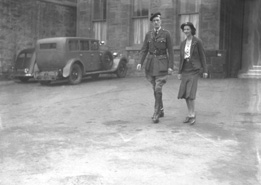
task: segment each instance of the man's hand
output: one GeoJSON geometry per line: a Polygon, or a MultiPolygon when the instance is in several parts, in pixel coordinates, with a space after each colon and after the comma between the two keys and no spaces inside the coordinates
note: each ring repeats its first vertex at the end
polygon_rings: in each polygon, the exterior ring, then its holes
{"type": "Polygon", "coordinates": [[[181,80],[181,74],[178,74],[178,79],[181,80]]]}
{"type": "Polygon", "coordinates": [[[141,64],[138,64],[137,66],[137,70],[139,70],[140,72],[141,68],[141,64]]]}
{"type": "Polygon", "coordinates": [[[203,78],[207,78],[208,76],[208,74],[207,73],[203,73],[203,78]]]}
{"type": "Polygon", "coordinates": [[[168,68],[168,74],[171,75],[173,71],[171,68],[168,68]]]}

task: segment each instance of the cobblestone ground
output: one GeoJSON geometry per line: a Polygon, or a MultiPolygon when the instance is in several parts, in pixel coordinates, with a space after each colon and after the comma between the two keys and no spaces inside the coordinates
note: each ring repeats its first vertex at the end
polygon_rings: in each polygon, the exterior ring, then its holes
{"type": "Polygon", "coordinates": [[[170,76],[163,90],[163,98],[165,109],[165,117],[160,119],[160,124],[152,124],[151,116],[153,112],[153,94],[149,83],[142,77],[120,79],[114,78],[101,78],[96,81],[87,79],[81,84],[74,86],[68,85],[64,82],[52,84],[51,86],[42,86],[35,82],[26,83],[0,82],[0,185],[124,185],[251,185],[261,184],[261,81],[241,79],[200,80],[196,102],[197,122],[193,127],[182,123],[186,113],[186,106],[184,100],[177,100],[178,87],[180,82],[174,76],[170,76]]]}

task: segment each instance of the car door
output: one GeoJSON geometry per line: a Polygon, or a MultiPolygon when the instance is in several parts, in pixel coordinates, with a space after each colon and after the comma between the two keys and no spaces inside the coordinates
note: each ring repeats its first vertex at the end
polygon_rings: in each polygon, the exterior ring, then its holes
{"type": "Polygon", "coordinates": [[[89,40],[83,39],[84,40],[80,40],[80,58],[83,63],[85,70],[85,72],[90,71],[94,70],[92,68],[91,60],[92,61],[90,48],[90,44],[89,40]]]}
{"type": "Polygon", "coordinates": [[[92,70],[101,70],[101,60],[100,56],[99,43],[97,40],[91,40],[90,42],[91,60],[91,66],[92,70]]]}

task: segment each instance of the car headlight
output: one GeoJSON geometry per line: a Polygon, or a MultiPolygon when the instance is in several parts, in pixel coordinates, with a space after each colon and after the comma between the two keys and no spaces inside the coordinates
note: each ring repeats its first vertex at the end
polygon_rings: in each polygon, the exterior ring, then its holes
{"type": "Polygon", "coordinates": [[[27,69],[26,67],[24,70],[25,73],[28,73],[29,71],[28,67],[27,69]]]}
{"type": "Polygon", "coordinates": [[[115,53],[114,51],[113,56],[115,59],[118,55],[118,53],[116,52],[115,53]]]}

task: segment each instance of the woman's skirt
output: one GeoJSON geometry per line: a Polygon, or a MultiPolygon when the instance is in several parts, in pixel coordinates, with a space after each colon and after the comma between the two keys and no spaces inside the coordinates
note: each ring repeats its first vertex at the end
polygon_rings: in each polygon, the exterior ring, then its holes
{"type": "Polygon", "coordinates": [[[181,80],[181,82],[178,95],[178,99],[187,99],[192,100],[196,99],[197,85],[198,85],[199,71],[196,71],[195,70],[191,71],[182,73],[181,80]]]}

